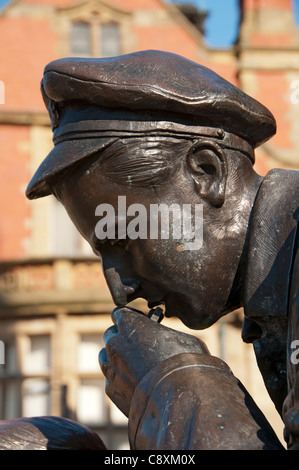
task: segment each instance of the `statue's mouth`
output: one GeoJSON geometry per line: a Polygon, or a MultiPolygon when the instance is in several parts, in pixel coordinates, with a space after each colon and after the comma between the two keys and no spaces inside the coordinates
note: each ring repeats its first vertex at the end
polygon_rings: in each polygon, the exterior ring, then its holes
{"type": "MultiPolygon", "coordinates": [[[[126,308],[131,310],[136,311],[141,314],[146,316],[152,320],[159,323],[163,320],[164,316],[163,307],[162,309],[161,304],[158,305],[160,306],[156,306],[150,309],[148,313],[146,314],[140,310],[128,305],[122,306],[117,306],[116,309],[126,308]]],[[[154,304],[157,305],[157,303],[154,304]]]]}

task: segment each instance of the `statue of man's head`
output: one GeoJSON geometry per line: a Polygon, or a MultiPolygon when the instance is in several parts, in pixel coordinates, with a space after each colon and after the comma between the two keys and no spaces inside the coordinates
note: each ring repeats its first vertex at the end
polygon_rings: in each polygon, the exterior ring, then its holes
{"type": "Polygon", "coordinates": [[[42,83],[42,93],[51,118],[55,147],[36,172],[27,189],[27,196],[31,199],[53,194],[61,201],[78,230],[101,258],[104,273],[116,306],[125,305],[138,297],[146,298],[150,307],[164,303],[166,316],[178,316],[188,327],[201,329],[209,326],[226,313],[242,304],[242,258],[246,245],[246,237],[252,205],[262,179],[253,169],[255,148],[275,134],[275,119],[266,108],[207,68],[173,54],[156,51],[145,51],[115,58],[103,59],[67,59],[55,61],[46,67],[42,83]]]}

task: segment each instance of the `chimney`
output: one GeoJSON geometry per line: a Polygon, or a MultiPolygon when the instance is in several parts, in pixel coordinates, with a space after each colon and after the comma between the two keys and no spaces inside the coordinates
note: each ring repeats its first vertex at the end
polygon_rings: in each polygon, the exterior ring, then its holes
{"type": "Polygon", "coordinates": [[[238,43],[242,47],[282,48],[286,48],[299,45],[299,38],[298,31],[294,19],[293,4],[292,0],[240,0],[241,20],[238,43]]]}
{"type": "Polygon", "coordinates": [[[241,9],[241,20],[239,30],[239,37],[235,48],[238,62],[238,75],[240,87],[247,93],[263,103],[275,116],[277,123],[277,134],[257,150],[256,168],[258,173],[264,174],[272,168],[298,168],[299,142],[298,138],[299,104],[293,104],[292,96],[297,92],[294,86],[299,75],[299,31],[295,21],[292,0],[240,0],[239,4],[241,9]]]}

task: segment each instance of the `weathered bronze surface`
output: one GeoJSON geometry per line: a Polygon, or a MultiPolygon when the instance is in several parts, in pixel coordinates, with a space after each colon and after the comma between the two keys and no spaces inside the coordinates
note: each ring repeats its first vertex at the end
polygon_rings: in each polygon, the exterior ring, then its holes
{"type": "Polygon", "coordinates": [[[50,417],[40,417],[24,418],[0,421],[0,450],[106,450],[105,446],[97,434],[76,422],[64,418],[48,416],[50,417]]]}
{"type": "Polygon", "coordinates": [[[166,317],[177,316],[191,329],[206,329],[227,313],[239,307],[244,307],[243,341],[253,343],[259,367],[269,393],[286,426],[286,439],[289,449],[299,449],[299,404],[298,366],[292,358],[294,343],[298,338],[298,227],[299,174],[293,171],[273,170],[263,178],[253,170],[255,148],[272,136],[276,130],[275,119],[265,107],[208,69],[176,55],[157,51],[146,51],[115,58],[95,60],[68,59],[52,62],[46,68],[42,83],[42,93],[51,118],[55,146],[33,177],[27,189],[27,196],[32,199],[53,193],[63,204],[75,225],[101,258],[103,271],[117,308],[112,313],[113,326],[104,335],[106,347],[100,353],[101,368],[107,379],[107,394],[129,418],[129,436],[132,449],[283,449],[262,413],[223,361],[211,356],[206,346],[194,336],[172,330],[126,305],[136,298],[145,298],[150,308],[164,303],[166,317]],[[203,244],[198,250],[187,250],[183,240],[121,237],[99,241],[95,230],[98,220],[95,211],[100,203],[118,208],[119,196],[125,196],[127,207],[137,202],[149,213],[151,204],[201,205],[203,209],[203,244]]]}

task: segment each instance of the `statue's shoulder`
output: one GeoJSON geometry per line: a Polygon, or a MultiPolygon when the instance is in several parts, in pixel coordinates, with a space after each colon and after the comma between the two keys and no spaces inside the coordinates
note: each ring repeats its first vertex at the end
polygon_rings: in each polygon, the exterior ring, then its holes
{"type": "Polygon", "coordinates": [[[286,203],[288,207],[288,200],[290,203],[290,208],[296,209],[296,205],[299,206],[299,171],[282,169],[278,168],[279,169],[273,169],[268,172],[264,178],[261,187],[261,195],[264,197],[271,197],[275,196],[275,200],[272,202],[278,201],[280,198],[283,203],[284,208],[286,203]]]}

